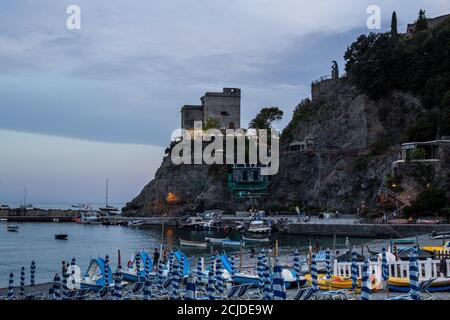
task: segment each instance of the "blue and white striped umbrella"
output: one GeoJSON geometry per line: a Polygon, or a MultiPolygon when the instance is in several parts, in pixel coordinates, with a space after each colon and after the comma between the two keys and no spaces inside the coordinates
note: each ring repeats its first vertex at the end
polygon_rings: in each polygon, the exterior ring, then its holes
{"type": "Polygon", "coordinates": [[[35,279],[36,265],[34,260],[32,260],[30,268],[30,285],[33,286],[35,285],[35,279]]]}
{"type": "Polygon", "coordinates": [[[370,300],[371,292],[371,283],[369,271],[369,260],[366,259],[363,266],[362,271],[362,279],[361,298],[363,300],[370,300]]]}
{"type": "Polygon", "coordinates": [[[173,251],[172,250],[169,254],[168,261],[168,270],[169,274],[171,274],[173,270],[174,263],[175,257],[175,255],[173,251]]]}
{"type": "Polygon", "coordinates": [[[383,246],[382,251],[382,277],[383,281],[387,281],[389,278],[389,273],[387,261],[386,249],[383,246]]]}
{"type": "Polygon", "coordinates": [[[172,273],[171,290],[171,299],[174,300],[178,300],[180,295],[180,290],[179,292],[180,284],[180,275],[179,266],[178,264],[174,264],[172,273]]]}
{"type": "Polygon", "coordinates": [[[311,268],[311,275],[312,289],[315,291],[319,290],[318,289],[318,275],[317,268],[316,255],[314,254],[312,255],[311,268]]]}
{"type": "Polygon", "coordinates": [[[216,291],[219,296],[222,296],[224,292],[224,282],[222,265],[221,261],[219,255],[216,261],[216,291]]]}
{"type": "Polygon", "coordinates": [[[329,249],[327,249],[325,255],[326,255],[325,260],[326,258],[326,278],[327,280],[331,280],[332,278],[332,273],[331,258],[331,254],[329,249]]]}
{"type": "Polygon", "coordinates": [[[352,253],[351,264],[351,273],[352,285],[352,289],[354,292],[357,288],[358,278],[358,269],[356,260],[357,256],[357,253],[353,251],[352,253]]]}
{"type": "Polygon", "coordinates": [[[158,263],[157,283],[157,284],[160,289],[162,289],[164,280],[163,274],[164,270],[164,262],[160,259],[158,263]]]}
{"type": "Polygon", "coordinates": [[[113,295],[115,300],[122,300],[122,269],[120,265],[119,265],[116,271],[114,279],[114,288],[113,295]]]}
{"type": "Polygon", "coordinates": [[[22,299],[23,300],[25,296],[25,268],[23,267],[21,268],[20,285],[20,291],[19,296],[20,294],[20,299],[22,299]]]}
{"type": "Polygon", "coordinates": [[[141,263],[141,257],[140,252],[136,252],[135,259],[136,274],[137,274],[139,280],[140,275],[141,263]]]}
{"type": "Polygon", "coordinates": [[[231,272],[230,274],[233,279],[234,276],[236,271],[235,266],[235,255],[233,254],[231,254],[230,259],[231,272]]]}
{"type": "Polygon", "coordinates": [[[208,300],[215,300],[215,292],[216,294],[215,285],[215,275],[213,269],[210,269],[208,275],[208,283],[207,290],[208,300]]]}
{"type": "Polygon", "coordinates": [[[150,257],[147,257],[145,260],[145,267],[144,265],[145,276],[146,278],[150,278],[151,269],[150,266],[150,257]]]}
{"type": "Polygon", "coordinates": [[[258,284],[260,288],[263,288],[264,284],[264,272],[263,257],[262,252],[258,255],[257,260],[257,270],[258,280],[258,284]]]}
{"type": "Polygon", "coordinates": [[[11,272],[9,276],[8,289],[8,300],[13,300],[14,298],[14,276],[12,272],[11,272]]]}
{"type": "Polygon", "coordinates": [[[197,261],[196,272],[196,278],[195,276],[196,283],[198,283],[200,284],[202,279],[203,273],[203,258],[201,257],[199,257],[197,261]]]}
{"type": "Polygon", "coordinates": [[[265,264],[264,279],[264,287],[263,292],[264,300],[271,300],[273,299],[273,295],[272,286],[270,275],[270,269],[268,265],[269,264],[265,264]]]}
{"type": "Polygon", "coordinates": [[[300,275],[301,270],[300,259],[299,251],[297,250],[295,250],[294,255],[294,271],[296,275],[296,280],[298,285],[299,285],[300,275]]]}
{"type": "Polygon", "coordinates": [[[417,246],[414,246],[414,247],[410,254],[409,259],[409,273],[410,289],[409,293],[412,299],[414,300],[418,300],[420,299],[420,295],[418,286],[419,278],[418,260],[417,258],[418,254],[418,250],[417,246]]]}
{"type": "Polygon", "coordinates": [[[61,279],[58,273],[56,273],[53,280],[53,289],[54,299],[56,300],[60,300],[61,296],[61,279]]]}
{"type": "Polygon", "coordinates": [[[67,266],[64,260],[62,263],[62,292],[63,300],[66,300],[68,297],[68,284],[67,286],[68,280],[67,266]]]}
{"type": "Polygon", "coordinates": [[[181,258],[179,262],[179,266],[178,271],[180,279],[180,286],[184,281],[184,263],[185,265],[184,257],[181,257],[181,258]]]}
{"type": "Polygon", "coordinates": [[[105,286],[108,287],[110,283],[110,279],[109,270],[110,266],[109,265],[109,257],[107,254],[105,257],[104,269],[105,275],[105,286]]]}
{"type": "Polygon", "coordinates": [[[286,292],[284,280],[282,274],[282,268],[278,258],[275,262],[275,263],[272,282],[273,298],[275,300],[286,300],[286,292]]]}
{"type": "Polygon", "coordinates": [[[215,255],[213,255],[215,254],[211,255],[210,260],[210,269],[212,269],[215,273],[215,255]]]}
{"type": "MultiPolygon", "coordinates": [[[[144,300],[150,300],[151,296],[152,296],[151,287],[150,275],[147,275],[145,278],[143,293],[143,296],[144,300]]],[[[148,258],[146,261],[146,267],[147,265],[147,264],[149,260],[148,258]]]]}
{"type": "Polygon", "coordinates": [[[184,298],[186,300],[196,300],[196,283],[195,276],[192,274],[190,274],[187,280],[187,281],[184,298]]]}
{"type": "Polygon", "coordinates": [[[71,274],[71,281],[73,286],[75,286],[76,281],[75,280],[75,270],[74,266],[76,266],[76,259],[74,256],[71,261],[71,267],[72,265],[71,274]]]}

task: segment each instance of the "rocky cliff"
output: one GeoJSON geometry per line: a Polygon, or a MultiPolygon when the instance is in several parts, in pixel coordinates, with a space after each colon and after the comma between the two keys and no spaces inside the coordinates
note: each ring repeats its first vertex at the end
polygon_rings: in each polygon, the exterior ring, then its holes
{"type": "MultiPolygon", "coordinates": [[[[392,170],[392,162],[399,157],[399,146],[408,123],[413,122],[423,111],[420,101],[411,95],[397,91],[375,101],[360,92],[345,79],[338,79],[329,89],[314,100],[301,103],[296,109],[291,122],[282,135],[279,173],[271,178],[268,196],[257,200],[257,204],[261,209],[278,210],[291,210],[295,206],[319,208],[323,210],[338,210],[342,212],[354,212],[362,206],[373,206],[379,189],[385,178],[392,170]],[[307,139],[313,139],[314,145],[312,150],[305,152],[289,150],[289,144],[307,139]]],[[[126,215],[156,215],[165,214],[174,215],[189,211],[212,209],[232,210],[249,208],[250,202],[236,201],[227,189],[227,174],[229,170],[228,166],[186,165],[174,165],[166,155],[154,178],[134,200],[128,203],[124,211],[126,215]]]]}

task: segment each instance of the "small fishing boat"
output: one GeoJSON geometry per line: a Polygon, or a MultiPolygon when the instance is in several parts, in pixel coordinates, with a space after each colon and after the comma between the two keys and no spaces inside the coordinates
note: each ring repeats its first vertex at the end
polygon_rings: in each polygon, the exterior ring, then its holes
{"type": "MultiPolygon", "coordinates": [[[[320,290],[341,289],[351,289],[352,287],[352,281],[351,277],[333,276],[332,277],[331,281],[326,279],[326,275],[324,274],[318,274],[318,285],[320,290]]],[[[306,280],[311,286],[311,276],[312,275],[308,274],[304,276],[306,280]]],[[[357,281],[357,288],[361,288],[361,278],[359,277],[357,281]]],[[[372,283],[374,283],[376,278],[372,278],[372,283]]],[[[375,286],[372,287],[375,288],[375,286]]]]}
{"type": "Polygon", "coordinates": [[[206,248],[208,244],[207,243],[207,242],[190,241],[186,240],[180,239],[180,245],[183,246],[197,247],[206,248]]]}
{"type": "Polygon", "coordinates": [[[189,229],[202,229],[205,222],[202,217],[189,217],[185,220],[180,222],[179,226],[180,228],[189,229]]]}
{"type": "Polygon", "coordinates": [[[270,238],[269,237],[263,238],[250,238],[243,235],[242,238],[242,240],[250,242],[270,242],[270,238]]]}
{"type": "Polygon", "coordinates": [[[53,222],[57,222],[61,221],[57,218],[52,219],[53,222]]]}
{"type": "Polygon", "coordinates": [[[255,221],[251,221],[246,231],[248,232],[246,233],[270,233],[271,231],[271,226],[265,222],[261,220],[253,220],[255,221]]]}
{"type": "Polygon", "coordinates": [[[12,232],[18,232],[19,230],[19,226],[7,226],[7,231],[12,232]]]}
{"type": "Polygon", "coordinates": [[[66,234],[57,234],[53,237],[57,240],[66,240],[68,239],[68,235],[66,234]]]}
{"type": "Polygon", "coordinates": [[[83,211],[82,210],[80,218],[79,223],[84,224],[98,224],[102,223],[98,220],[98,212],[94,210],[91,206],[86,207],[86,210],[83,211]]]}
{"type": "Polygon", "coordinates": [[[0,221],[4,222],[9,220],[6,218],[0,218],[0,221]]]}
{"type": "Polygon", "coordinates": [[[210,243],[215,243],[219,244],[223,241],[228,240],[230,240],[229,237],[223,238],[217,238],[205,237],[205,241],[206,241],[210,243]]]}
{"type": "Polygon", "coordinates": [[[241,241],[224,240],[221,243],[222,246],[231,247],[243,247],[245,246],[245,242],[241,241]]]}
{"type": "Polygon", "coordinates": [[[148,222],[144,220],[135,220],[133,221],[128,221],[127,224],[128,227],[137,227],[145,225],[148,222]]]}

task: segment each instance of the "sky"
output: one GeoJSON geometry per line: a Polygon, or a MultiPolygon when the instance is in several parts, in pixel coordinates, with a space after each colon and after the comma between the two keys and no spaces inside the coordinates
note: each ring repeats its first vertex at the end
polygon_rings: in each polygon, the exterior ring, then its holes
{"type": "Polygon", "coordinates": [[[66,203],[84,201],[103,202],[105,178],[110,180],[110,198],[117,202],[129,202],[153,176],[161,161],[172,132],[180,126],[180,107],[185,104],[197,104],[205,91],[221,91],[224,86],[242,88],[242,127],[246,126],[261,107],[278,105],[285,113],[284,119],[276,125],[280,130],[288,123],[294,107],[304,98],[310,97],[310,82],[330,73],[331,60],[337,60],[342,71],[344,67],[343,55],[347,47],[361,34],[370,32],[366,25],[368,5],[377,5],[381,8],[382,31],[389,28],[392,10],[397,10],[400,31],[405,31],[407,23],[414,21],[420,8],[424,8],[430,17],[450,12],[449,0],[383,0],[324,0],[312,2],[305,0],[128,0],[69,0],[2,0],[0,7],[0,203],[19,202],[26,185],[31,201],[37,203],[66,203]],[[66,26],[68,5],[78,5],[81,10],[81,30],[69,30],[66,26]]]}

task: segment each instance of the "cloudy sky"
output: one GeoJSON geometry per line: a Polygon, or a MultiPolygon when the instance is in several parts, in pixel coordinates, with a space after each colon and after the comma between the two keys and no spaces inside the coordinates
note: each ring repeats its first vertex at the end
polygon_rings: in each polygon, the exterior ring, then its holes
{"type": "Polygon", "coordinates": [[[0,203],[19,203],[23,188],[27,185],[30,201],[37,203],[66,203],[89,200],[95,202],[103,200],[105,177],[111,179],[110,198],[117,202],[129,202],[153,176],[162,159],[162,154],[173,130],[179,127],[180,119],[179,109],[184,104],[196,104],[204,91],[219,90],[223,87],[238,87],[242,89],[242,126],[246,125],[262,106],[275,105],[283,109],[287,116],[277,127],[282,128],[289,120],[293,108],[301,99],[309,96],[311,81],[329,73],[330,61],[337,60],[343,69],[343,54],[347,46],[360,34],[369,32],[366,26],[368,5],[377,5],[381,8],[382,28],[388,29],[392,11],[397,10],[401,32],[415,19],[420,8],[426,9],[429,17],[450,12],[449,0],[345,0],[324,0],[312,2],[305,0],[129,0],[69,0],[2,0],[0,7],[0,203]],[[66,29],[67,8],[70,4],[81,7],[81,30],[66,29]]]}

